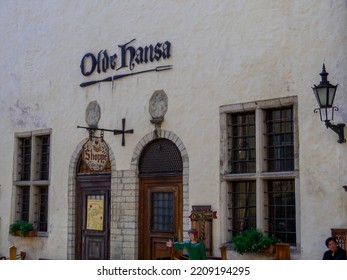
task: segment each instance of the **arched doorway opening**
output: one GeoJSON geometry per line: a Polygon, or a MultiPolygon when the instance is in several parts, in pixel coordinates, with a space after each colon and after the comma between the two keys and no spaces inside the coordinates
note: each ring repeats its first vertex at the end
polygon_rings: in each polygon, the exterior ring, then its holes
{"type": "Polygon", "coordinates": [[[76,170],[76,190],[75,213],[76,217],[75,224],[75,253],[76,259],[91,260],[96,260],[109,259],[110,255],[110,201],[111,179],[111,162],[108,162],[102,172],[92,172],[82,160],[80,156],[76,170]]]}
{"type": "Polygon", "coordinates": [[[182,240],[183,224],[183,164],[181,154],[175,143],[168,139],[161,138],[152,141],[145,146],[141,154],[139,161],[139,211],[138,215],[139,219],[139,225],[138,229],[139,239],[138,255],[139,259],[164,259],[170,257],[170,249],[166,247],[166,243],[169,239],[178,240],[182,240]]]}

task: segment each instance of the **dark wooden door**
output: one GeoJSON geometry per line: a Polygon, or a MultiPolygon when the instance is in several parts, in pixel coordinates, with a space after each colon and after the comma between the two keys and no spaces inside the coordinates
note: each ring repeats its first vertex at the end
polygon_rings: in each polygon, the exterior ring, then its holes
{"type": "Polygon", "coordinates": [[[110,186],[111,182],[110,175],[101,174],[103,175],[82,175],[77,177],[76,196],[76,259],[91,260],[104,260],[109,259],[109,246],[110,212],[110,186]]]}
{"type": "Polygon", "coordinates": [[[176,177],[174,178],[141,178],[140,183],[140,196],[139,219],[139,259],[163,259],[170,258],[170,249],[166,247],[166,243],[169,239],[173,240],[182,239],[182,203],[182,177],[176,177]]]}

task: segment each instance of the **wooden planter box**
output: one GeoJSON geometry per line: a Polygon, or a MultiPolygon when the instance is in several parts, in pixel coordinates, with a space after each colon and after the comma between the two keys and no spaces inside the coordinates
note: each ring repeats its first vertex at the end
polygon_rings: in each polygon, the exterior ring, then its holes
{"type": "Polygon", "coordinates": [[[12,235],[14,236],[25,237],[36,237],[37,235],[37,231],[32,231],[26,232],[28,233],[24,236],[22,235],[21,231],[17,231],[12,235]]]}
{"type": "Polygon", "coordinates": [[[258,253],[248,253],[240,254],[233,250],[232,246],[229,245],[231,244],[227,244],[227,249],[226,251],[227,259],[242,260],[290,260],[290,245],[287,243],[277,243],[272,245],[268,248],[269,249],[259,251],[258,253]]]}
{"type": "Polygon", "coordinates": [[[264,250],[259,251],[261,252],[255,253],[248,253],[240,254],[235,251],[234,250],[232,243],[227,243],[225,244],[226,250],[226,258],[229,260],[273,260],[275,259],[275,255],[274,250],[275,252],[275,246],[271,245],[268,249],[264,250]]]}
{"type": "Polygon", "coordinates": [[[266,252],[252,253],[248,253],[240,254],[234,251],[227,251],[227,259],[230,260],[274,260],[275,258],[275,254],[265,253],[266,252]]]}
{"type": "Polygon", "coordinates": [[[277,243],[275,244],[276,248],[276,260],[290,260],[290,244],[286,243],[277,243]]]}

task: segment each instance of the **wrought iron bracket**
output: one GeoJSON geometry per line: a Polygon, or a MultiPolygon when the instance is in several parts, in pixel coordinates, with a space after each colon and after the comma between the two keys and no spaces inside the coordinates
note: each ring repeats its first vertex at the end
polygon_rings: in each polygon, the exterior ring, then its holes
{"type": "Polygon", "coordinates": [[[105,131],[109,132],[113,132],[114,135],[122,135],[122,146],[125,146],[125,133],[134,133],[134,129],[125,130],[125,118],[123,118],[122,121],[122,129],[107,129],[103,128],[93,127],[77,126],[77,128],[81,128],[86,129],[89,131],[90,137],[96,131],[101,131],[101,135],[103,136],[103,132],[105,131]]]}
{"type": "Polygon", "coordinates": [[[325,120],[325,123],[326,127],[331,129],[336,133],[338,134],[339,138],[337,142],[340,143],[345,143],[346,141],[346,139],[344,137],[344,129],[345,125],[346,124],[342,123],[336,125],[332,124],[329,120],[325,120]]]}

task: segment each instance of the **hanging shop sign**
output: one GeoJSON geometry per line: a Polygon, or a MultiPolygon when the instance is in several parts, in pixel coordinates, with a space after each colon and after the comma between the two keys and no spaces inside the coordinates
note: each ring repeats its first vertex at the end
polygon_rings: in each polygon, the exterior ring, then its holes
{"type": "Polygon", "coordinates": [[[208,220],[217,219],[217,211],[213,211],[211,210],[211,206],[195,206],[191,207],[193,208],[191,213],[189,217],[191,221],[199,221],[208,220]]]}
{"type": "Polygon", "coordinates": [[[80,66],[82,75],[87,77],[96,72],[99,74],[108,72],[109,71],[118,71],[122,69],[127,69],[134,72],[126,73],[117,75],[113,75],[103,79],[90,81],[81,83],[80,86],[83,87],[102,82],[109,82],[128,76],[148,72],[158,72],[172,69],[172,65],[167,65],[159,66],[146,70],[135,72],[134,69],[138,65],[149,63],[160,62],[158,61],[169,59],[171,55],[171,44],[169,41],[159,42],[153,45],[142,46],[136,47],[132,45],[136,39],[134,39],[122,45],[118,45],[119,51],[112,54],[107,50],[101,50],[96,54],[88,53],[83,56],[80,66]]]}
{"type": "Polygon", "coordinates": [[[83,145],[82,152],[82,159],[92,171],[103,171],[105,168],[109,160],[109,149],[107,145],[102,139],[96,138],[94,139],[90,139],[83,145]]]}

